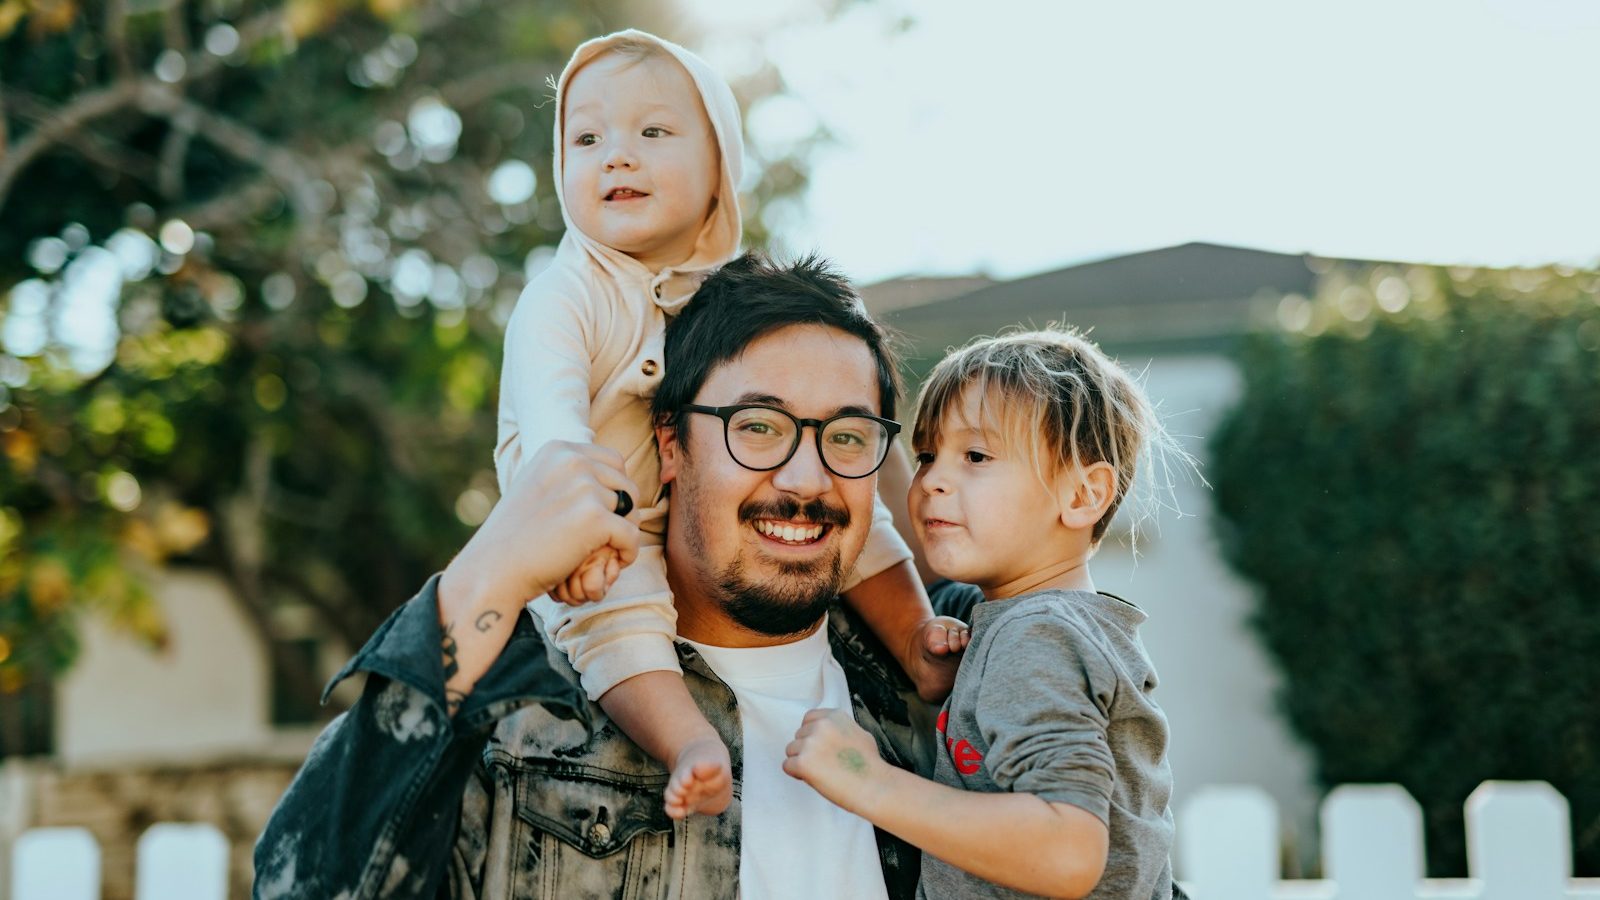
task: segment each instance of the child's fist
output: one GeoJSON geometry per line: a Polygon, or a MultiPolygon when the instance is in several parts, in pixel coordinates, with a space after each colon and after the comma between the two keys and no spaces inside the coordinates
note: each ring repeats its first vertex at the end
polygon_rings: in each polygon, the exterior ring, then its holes
{"type": "Polygon", "coordinates": [[[961,657],[970,641],[970,627],[960,620],[947,616],[937,616],[923,621],[911,635],[914,652],[908,656],[913,662],[913,670],[907,673],[914,683],[921,698],[929,702],[942,701],[952,689],[961,657]]]}
{"type": "Polygon", "coordinates": [[[884,765],[873,738],[855,722],[849,710],[818,708],[806,713],[793,741],[787,747],[783,769],[786,774],[805,782],[835,804],[852,812],[859,812],[878,780],[874,773],[884,765]]]}
{"type": "Polygon", "coordinates": [[[607,545],[595,551],[570,575],[550,593],[551,597],[562,603],[574,606],[603,599],[620,572],[621,566],[619,554],[607,545]]]}

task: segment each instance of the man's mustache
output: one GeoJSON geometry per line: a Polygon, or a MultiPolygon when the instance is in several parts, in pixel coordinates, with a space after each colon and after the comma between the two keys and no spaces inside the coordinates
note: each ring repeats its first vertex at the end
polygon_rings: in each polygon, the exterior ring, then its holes
{"type": "Polygon", "coordinates": [[[747,501],[738,509],[741,522],[748,522],[758,519],[792,520],[801,519],[812,523],[842,527],[848,526],[851,520],[850,513],[844,508],[830,506],[818,498],[802,504],[792,498],[782,498],[771,501],[747,501]]]}

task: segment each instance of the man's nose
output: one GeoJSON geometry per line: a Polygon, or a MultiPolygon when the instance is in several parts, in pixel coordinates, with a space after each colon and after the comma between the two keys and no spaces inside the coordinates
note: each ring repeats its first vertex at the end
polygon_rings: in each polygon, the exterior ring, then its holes
{"type": "Polygon", "coordinates": [[[803,497],[815,497],[827,492],[832,486],[832,475],[823,464],[814,437],[809,431],[814,426],[807,426],[801,430],[799,445],[789,460],[773,474],[773,485],[788,493],[803,497]]]}

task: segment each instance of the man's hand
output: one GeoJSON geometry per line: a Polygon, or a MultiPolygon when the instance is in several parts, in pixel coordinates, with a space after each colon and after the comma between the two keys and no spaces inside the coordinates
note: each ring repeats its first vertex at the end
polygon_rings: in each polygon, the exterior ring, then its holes
{"type": "Polygon", "coordinates": [[[783,770],[789,775],[805,782],[838,806],[860,815],[873,801],[875,790],[882,784],[878,774],[885,766],[872,737],[856,723],[848,710],[819,708],[806,713],[793,741],[787,747],[783,770]]]}
{"type": "Polygon", "coordinates": [[[636,524],[615,514],[617,491],[639,492],[624,472],[622,456],[609,448],[551,441],[530,458],[487,519],[446,569],[437,588],[442,639],[441,658],[446,679],[446,699],[452,715],[502,650],[527,600],[554,590],[592,554],[607,552],[618,569],[638,556],[639,532],[636,524]]]}

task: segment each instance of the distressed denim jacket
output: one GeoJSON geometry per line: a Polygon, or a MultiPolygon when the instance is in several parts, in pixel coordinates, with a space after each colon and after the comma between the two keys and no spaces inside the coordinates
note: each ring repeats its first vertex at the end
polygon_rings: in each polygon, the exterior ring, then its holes
{"type": "MultiPolygon", "coordinates": [[[[454,897],[493,900],[560,898],[733,898],[737,896],[741,810],[741,730],[734,696],[691,647],[677,645],[688,689],[731,749],[735,799],[726,813],[674,822],[663,814],[661,794],[669,775],[586,699],[566,658],[547,646],[534,622],[522,615],[507,646],[452,720],[446,711],[435,578],[391,616],[328,687],[360,671],[368,674],[362,697],[320,735],[256,844],[254,897],[263,900],[290,898],[454,897]]],[[[831,649],[847,676],[854,714],[890,763],[927,773],[932,760],[932,718],[879,644],[840,606],[829,616],[831,649]]],[[[889,897],[913,897],[921,858],[915,848],[880,830],[876,836],[889,897]]]]}

